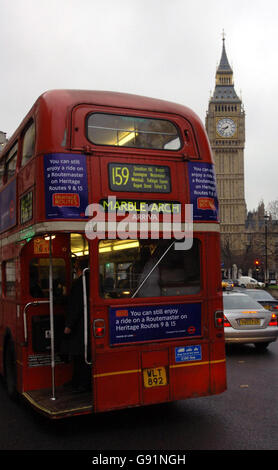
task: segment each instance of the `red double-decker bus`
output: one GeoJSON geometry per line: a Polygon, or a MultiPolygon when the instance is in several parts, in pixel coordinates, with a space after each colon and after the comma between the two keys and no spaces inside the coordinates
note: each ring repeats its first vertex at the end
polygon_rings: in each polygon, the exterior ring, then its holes
{"type": "Polygon", "coordinates": [[[12,396],[21,395],[39,411],[51,418],[56,418],[184,399],[221,393],[226,389],[225,349],[223,325],[218,206],[213,161],[206,133],[198,117],[187,107],[165,101],[126,94],[96,91],[55,90],[40,96],[0,155],[0,259],[1,263],[0,334],[0,372],[4,375],[8,393],[12,396]],[[82,298],[78,300],[82,314],[78,321],[82,328],[82,358],[89,372],[89,390],[75,390],[68,386],[73,374],[74,353],[65,353],[64,346],[74,331],[64,328],[73,306],[70,290],[76,274],[76,266],[82,266],[82,298]],[[189,222],[185,212],[189,206],[193,219],[189,222]],[[179,224],[178,236],[174,228],[176,220],[179,224]]]}

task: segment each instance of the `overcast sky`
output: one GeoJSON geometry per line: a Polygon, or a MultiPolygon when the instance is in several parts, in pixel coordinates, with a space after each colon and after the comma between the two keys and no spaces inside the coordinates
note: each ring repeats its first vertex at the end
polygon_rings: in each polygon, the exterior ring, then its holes
{"type": "Polygon", "coordinates": [[[0,129],[10,136],[21,121],[39,95],[48,89],[63,88],[107,90],[127,92],[174,101],[191,107],[204,122],[210,94],[214,89],[216,67],[220,61],[222,46],[222,29],[226,34],[226,52],[234,73],[235,90],[242,98],[246,113],[245,184],[245,196],[248,210],[254,210],[262,198],[266,204],[278,197],[277,129],[278,99],[278,2],[274,0],[221,0],[22,0],[0,0],[0,45],[1,49],[0,114],[0,129]]]}

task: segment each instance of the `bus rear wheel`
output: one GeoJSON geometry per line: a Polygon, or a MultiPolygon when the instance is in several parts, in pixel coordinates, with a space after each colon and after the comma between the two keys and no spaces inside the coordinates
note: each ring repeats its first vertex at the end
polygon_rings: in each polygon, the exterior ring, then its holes
{"type": "Polygon", "coordinates": [[[8,340],[6,346],[5,345],[4,362],[4,373],[6,386],[8,394],[10,398],[14,399],[17,397],[16,374],[16,368],[15,353],[13,344],[11,340],[8,340]]]}

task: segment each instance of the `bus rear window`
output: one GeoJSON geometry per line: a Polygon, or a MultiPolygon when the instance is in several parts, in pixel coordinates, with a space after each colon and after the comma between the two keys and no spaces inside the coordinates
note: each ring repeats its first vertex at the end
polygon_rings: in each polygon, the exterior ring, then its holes
{"type": "Polygon", "coordinates": [[[108,298],[178,296],[199,294],[201,288],[200,265],[200,240],[194,239],[191,249],[187,250],[176,250],[172,240],[138,240],[104,240],[99,242],[99,271],[100,293],[101,297],[108,298]]]}
{"type": "Polygon", "coordinates": [[[177,128],[172,122],[166,120],[141,117],[127,116],[98,113],[92,113],[87,120],[87,137],[93,144],[102,145],[129,147],[151,149],[178,150],[181,148],[181,142],[177,128]]]}

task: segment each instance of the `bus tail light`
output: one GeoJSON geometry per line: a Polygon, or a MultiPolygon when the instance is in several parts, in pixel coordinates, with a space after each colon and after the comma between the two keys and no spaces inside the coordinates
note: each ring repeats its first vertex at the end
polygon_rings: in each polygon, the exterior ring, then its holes
{"type": "Polygon", "coordinates": [[[100,338],[104,337],[105,333],[105,323],[104,319],[95,319],[93,322],[93,331],[94,335],[96,338],[100,338]]]}
{"type": "Polygon", "coordinates": [[[215,327],[218,328],[223,328],[224,324],[224,318],[223,311],[216,311],[215,314],[215,327]]]}

